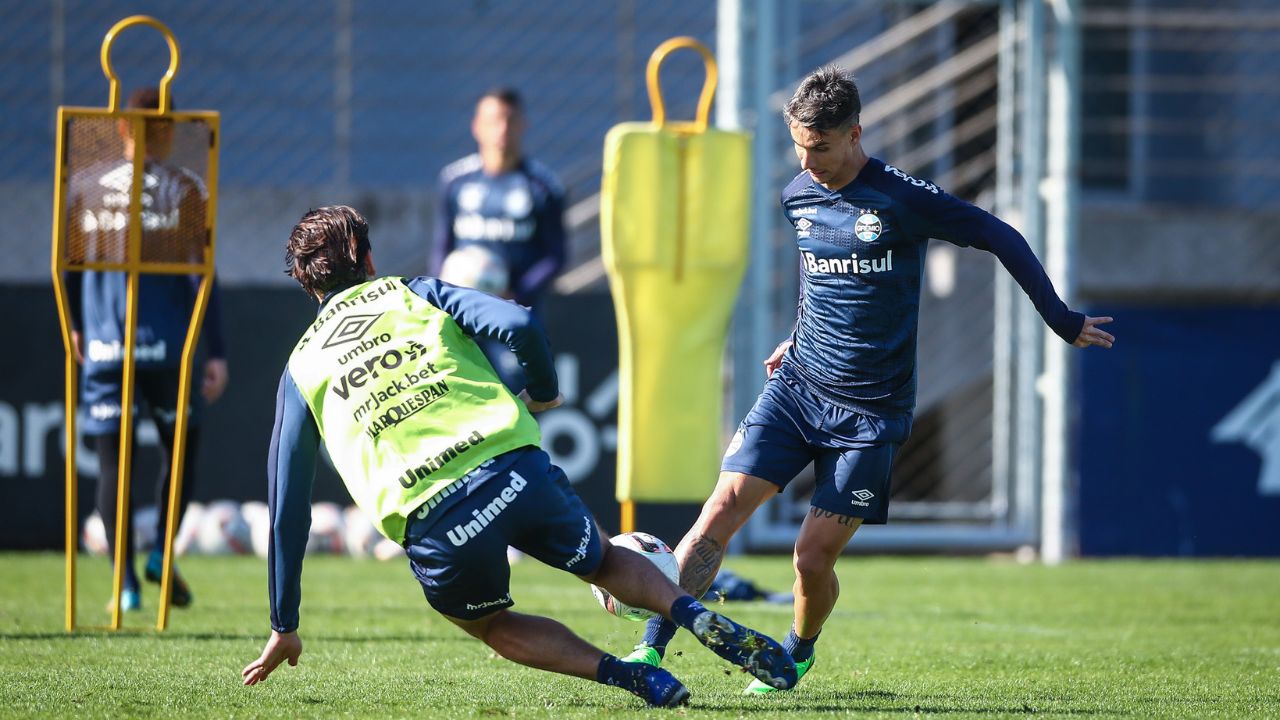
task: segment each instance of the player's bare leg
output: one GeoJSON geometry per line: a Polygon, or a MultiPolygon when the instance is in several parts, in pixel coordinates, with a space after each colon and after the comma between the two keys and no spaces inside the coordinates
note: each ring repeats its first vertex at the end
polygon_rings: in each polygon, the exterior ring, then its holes
{"type": "Polygon", "coordinates": [[[709,610],[669,579],[653,564],[636,552],[604,543],[604,556],[599,567],[593,574],[581,576],[583,580],[596,584],[627,605],[644,608],[660,614],[673,627],[683,627],[693,633],[703,645],[722,658],[740,667],[771,687],[790,688],[797,679],[794,663],[779,643],[716,612],[709,610]]]}
{"type": "MultiPolygon", "coordinates": [[[[839,596],[839,583],[833,567],[861,523],[861,519],[837,514],[812,506],[801,527],[793,556],[796,579],[793,587],[795,598],[793,627],[783,645],[795,660],[799,678],[803,678],[815,662],[814,645],[839,596]]],[[[753,682],[744,690],[747,695],[767,694],[778,690],[763,683],[753,682]]]]}
{"type": "Polygon", "coordinates": [[[475,620],[467,620],[446,616],[449,620],[508,660],[534,668],[578,677],[625,689],[639,697],[652,706],[673,706],[686,703],[689,691],[676,679],[663,669],[621,662],[583,640],[562,624],[549,618],[519,613],[505,609],[475,620]]]}
{"type": "Polygon", "coordinates": [[[585,581],[599,586],[627,605],[650,610],[670,619],[670,608],[675,601],[686,593],[667,579],[660,569],[639,554],[628,549],[614,546],[608,542],[603,542],[603,558],[595,573],[579,577],[585,581]]]}
{"type": "Polygon", "coordinates": [[[508,660],[539,669],[594,680],[597,667],[604,653],[576,635],[566,626],[549,618],[503,610],[479,619],[469,621],[448,616],[449,620],[508,660]]]}
{"type": "Polygon", "coordinates": [[[680,566],[680,586],[696,598],[700,598],[707,592],[720,568],[729,541],[761,504],[778,492],[778,486],[761,478],[736,472],[721,472],[715,490],[704,504],[697,520],[675,549],[675,554],[680,566]]]}
{"type": "Polygon", "coordinates": [[[861,519],[829,512],[812,506],[800,529],[793,556],[793,564],[796,577],[793,588],[795,596],[794,613],[794,630],[799,638],[813,638],[819,633],[834,607],[839,595],[839,583],[835,571],[835,564],[861,523],[861,519]]]}
{"type": "MultiPolygon", "coordinates": [[[[697,520],[674,550],[680,569],[679,585],[695,598],[704,597],[720,568],[728,542],[760,505],[777,493],[777,486],[761,478],[736,472],[721,472],[715,489],[705,503],[697,520]]],[[[650,620],[641,643],[624,660],[659,665],[669,642],[677,632],[677,626],[669,621],[650,620]]]]}

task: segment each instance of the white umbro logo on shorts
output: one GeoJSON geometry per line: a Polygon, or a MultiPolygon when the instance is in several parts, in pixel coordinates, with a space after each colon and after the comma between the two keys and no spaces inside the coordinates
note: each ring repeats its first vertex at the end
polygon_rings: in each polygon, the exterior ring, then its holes
{"type": "Polygon", "coordinates": [[[864,507],[868,506],[867,501],[874,497],[874,493],[865,489],[860,489],[851,493],[855,499],[852,502],[853,505],[864,507]]]}

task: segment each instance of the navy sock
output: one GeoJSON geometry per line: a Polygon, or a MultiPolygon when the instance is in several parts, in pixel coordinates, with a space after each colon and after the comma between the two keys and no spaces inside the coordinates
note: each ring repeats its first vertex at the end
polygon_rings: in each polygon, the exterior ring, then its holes
{"type": "Polygon", "coordinates": [[[784,648],[796,662],[801,662],[809,659],[813,654],[814,650],[814,646],[820,634],[808,639],[800,638],[796,633],[793,626],[783,643],[784,648]]]}
{"type": "Polygon", "coordinates": [[[672,619],[676,625],[691,630],[694,619],[707,610],[702,604],[689,595],[685,595],[674,601],[670,609],[672,619]]]}
{"type": "Polygon", "coordinates": [[[641,643],[655,649],[661,657],[665,656],[667,646],[677,632],[679,628],[676,624],[658,614],[647,622],[641,643]]]}
{"type": "Polygon", "coordinates": [[[599,662],[596,673],[596,681],[602,684],[618,687],[630,688],[634,684],[633,679],[636,668],[630,663],[623,662],[615,656],[606,653],[599,662]]]}
{"type": "Polygon", "coordinates": [[[647,622],[644,635],[641,642],[657,651],[660,657],[665,655],[667,646],[681,627],[690,628],[694,619],[706,609],[692,597],[687,595],[679,598],[674,602],[670,610],[674,622],[659,615],[652,618],[647,622]]]}

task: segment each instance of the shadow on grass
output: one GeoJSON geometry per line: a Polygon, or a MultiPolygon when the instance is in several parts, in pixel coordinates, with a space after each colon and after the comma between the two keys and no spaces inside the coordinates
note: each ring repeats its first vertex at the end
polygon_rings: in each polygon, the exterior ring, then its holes
{"type": "MultiPolygon", "coordinates": [[[[248,641],[262,642],[269,636],[269,632],[255,633],[157,631],[151,628],[123,628],[117,632],[99,628],[86,628],[72,633],[60,631],[21,633],[0,633],[0,640],[60,640],[77,641],[106,638],[131,639],[159,639],[207,641],[248,641]]],[[[470,643],[475,641],[463,634],[435,635],[431,634],[411,635],[376,635],[370,636],[306,634],[303,640],[308,641],[357,644],[385,642],[408,643],[434,642],[457,643],[470,643]]]]}
{"type": "Polygon", "coordinates": [[[725,704],[715,709],[746,714],[755,713],[774,715],[799,711],[817,713],[842,713],[857,712],[918,715],[933,714],[943,715],[954,714],[1030,715],[1047,712],[1057,715],[1106,715],[1110,716],[1131,714],[1117,710],[1067,709],[1055,707],[1051,709],[1026,703],[983,707],[957,705],[953,706],[938,704],[935,697],[928,702],[913,702],[911,697],[883,690],[863,690],[843,692],[806,692],[801,695],[785,693],[753,698],[740,703],[725,704]],[[786,705],[774,702],[775,698],[786,705]]]}

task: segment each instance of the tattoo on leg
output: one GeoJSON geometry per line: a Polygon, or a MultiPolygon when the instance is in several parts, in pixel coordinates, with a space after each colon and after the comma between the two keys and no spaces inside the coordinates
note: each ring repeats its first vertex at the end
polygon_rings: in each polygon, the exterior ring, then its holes
{"type": "Polygon", "coordinates": [[[719,569],[724,553],[723,545],[714,539],[699,535],[688,544],[688,556],[682,565],[680,576],[680,586],[696,598],[701,598],[709,589],[719,569]]]}
{"type": "Polygon", "coordinates": [[[853,527],[861,520],[855,517],[836,513],[819,508],[815,506],[811,506],[809,510],[809,514],[816,518],[823,519],[836,518],[838,524],[847,527],[853,527]]]}

